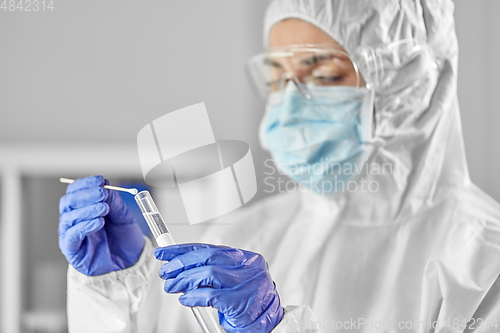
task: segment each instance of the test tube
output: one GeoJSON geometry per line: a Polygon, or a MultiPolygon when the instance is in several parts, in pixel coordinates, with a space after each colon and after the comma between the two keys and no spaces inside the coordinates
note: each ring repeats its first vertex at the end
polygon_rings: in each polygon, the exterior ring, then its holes
{"type": "MultiPolygon", "coordinates": [[[[153,199],[149,191],[141,191],[134,197],[157,243],[161,247],[163,247],[176,244],[175,243],[153,199]]],[[[193,314],[200,325],[204,333],[224,333],[215,319],[210,313],[207,308],[201,307],[192,307],[193,314]]]]}

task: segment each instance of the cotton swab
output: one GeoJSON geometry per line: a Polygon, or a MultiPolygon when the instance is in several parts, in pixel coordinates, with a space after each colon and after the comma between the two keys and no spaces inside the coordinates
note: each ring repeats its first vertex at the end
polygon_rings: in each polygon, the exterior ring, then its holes
{"type": "MultiPolygon", "coordinates": [[[[120,191],[127,192],[133,195],[136,195],[138,192],[139,191],[135,188],[131,188],[129,189],[115,186],[111,185],[104,185],[103,187],[107,189],[120,191]]],[[[71,184],[72,183],[76,180],[73,179],[65,178],[61,178],[59,179],[61,183],[71,184]]]]}

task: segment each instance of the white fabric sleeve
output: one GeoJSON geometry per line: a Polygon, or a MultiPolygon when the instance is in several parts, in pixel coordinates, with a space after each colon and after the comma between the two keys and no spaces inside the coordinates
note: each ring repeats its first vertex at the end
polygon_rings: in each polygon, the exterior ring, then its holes
{"type": "Polygon", "coordinates": [[[280,323],[273,329],[272,333],[315,333],[319,331],[316,328],[316,322],[314,314],[312,310],[309,306],[288,306],[284,308],[284,315],[280,323]]]}
{"type": "Polygon", "coordinates": [[[500,330],[500,277],[498,277],[485,296],[472,318],[467,322],[467,329],[464,330],[464,333],[498,333],[500,330]]]}
{"type": "Polygon", "coordinates": [[[77,271],[70,265],[67,276],[67,308],[69,333],[103,332],[110,333],[131,333],[135,332],[148,333],[153,333],[156,325],[161,293],[156,282],[158,278],[157,273],[159,266],[153,255],[153,247],[149,239],[145,237],[145,245],[142,253],[137,263],[133,266],[126,269],[98,276],[87,276],[77,271]]]}

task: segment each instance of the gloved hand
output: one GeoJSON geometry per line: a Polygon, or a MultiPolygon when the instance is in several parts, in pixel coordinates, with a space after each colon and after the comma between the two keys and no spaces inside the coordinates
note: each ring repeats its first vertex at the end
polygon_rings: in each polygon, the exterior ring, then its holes
{"type": "Polygon", "coordinates": [[[110,183],[101,176],[94,176],[80,179],[67,186],[67,194],[60,199],[59,247],[68,261],[75,269],[84,274],[90,276],[100,275],[130,267],[135,264],[140,256],[144,246],[144,238],[139,226],[116,191],[106,189],[101,186],[110,183]]]}
{"type": "Polygon", "coordinates": [[[211,306],[219,311],[219,322],[226,331],[232,333],[260,332],[269,333],[279,323],[283,316],[283,311],[275,285],[270,276],[267,263],[261,255],[248,251],[227,247],[204,244],[181,244],[155,249],[155,255],[158,260],[169,261],[162,266],[159,272],[160,277],[166,280],[164,288],[167,293],[185,293],[178,299],[182,304],[189,307],[200,306],[211,306]]]}

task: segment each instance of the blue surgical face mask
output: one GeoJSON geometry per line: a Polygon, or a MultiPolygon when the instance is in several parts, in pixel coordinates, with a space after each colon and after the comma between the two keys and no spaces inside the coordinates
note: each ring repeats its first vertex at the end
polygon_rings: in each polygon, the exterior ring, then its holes
{"type": "Polygon", "coordinates": [[[260,135],[263,146],[270,151],[277,167],[302,186],[320,194],[332,194],[352,190],[348,182],[354,180],[364,169],[366,162],[373,150],[369,143],[371,139],[373,111],[373,92],[369,89],[343,86],[308,87],[311,98],[307,99],[301,95],[293,82],[289,82],[285,90],[270,96],[265,116],[261,124],[260,135]]]}

